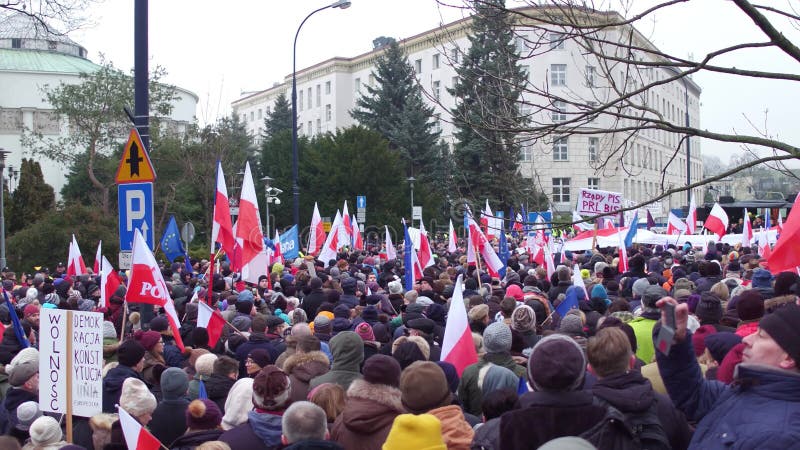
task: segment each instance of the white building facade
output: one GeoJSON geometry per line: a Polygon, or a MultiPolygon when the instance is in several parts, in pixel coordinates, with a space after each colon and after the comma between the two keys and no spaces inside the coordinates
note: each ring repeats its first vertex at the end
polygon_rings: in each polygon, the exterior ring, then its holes
{"type": "MultiPolygon", "coordinates": [[[[564,212],[574,209],[579,189],[586,187],[619,192],[629,201],[642,202],[672,188],[686,185],[686,143],[681,141],[682,135],[649,129],[631,133],[609,131],[632,126],[635,121],[599,114],[595,119],[582,123],[575,134],[534,139],[521,135],[520,176],[530,180],[532,186],[547,194],[554,210],[564,212]]],[[[590,105],[602,102],[621,89],[629,91],[653,82],[667,80],[677,74],[668,67],[638,68],[635,77],[618,68],[610,69],[597,59],[586,55],[578,42],[537,24],[519,23],[515,28],[517,50],[523,57],[520,64],[528,75],[528,86],[520,102],[520,111],[529,117],[532,127],[571,119],[586,109],[574,106],[583,102],[590,105]],[[562,105],[553,105],[551,96],[571,99],[562,105]]],[[[365,86],[376,83],[372,74],[382,50],[378,49],[352,58],[336,57],[297,71],[298,131],[299,135],[312,136],[350,126],[356,122],[350,114],[365,86]]],[[[452,144],[454,131],[449,110],[456,105],[448,91],[457,81],[456,68],[467,49],[471,20],[467,18],[399,41],[435,114],[434,120],[441,129],[443,139],[452,144]]],[[[670,123],[685,125],[687,108],[690,126],[699,127],[700,88],[689,78],[681,78],[649,89],[640,101],[670,123]]],[[[232,109],[259,142],[265,117],[271,110],[276,98],[282,93],[291,98],[291,75],[267,90],[244,94],[232,104],[232,109]]],[[[699,138],[690,138],[691,183],[703,178],[699,138]]],[[[604,38],[614,41],[632,32],[639,47],[656,48],[630,26],[608,31],[604,38]]],[[[688,204],[688,195],[683,192],[655,205],[656,216],[665,217],[669,209],[688,204]]],[[[521,10],[528,15],[536,15],[535,7],[521,10]]],[[[702,190],[696,189],[695,194],[699,203],[702,190]]]]}

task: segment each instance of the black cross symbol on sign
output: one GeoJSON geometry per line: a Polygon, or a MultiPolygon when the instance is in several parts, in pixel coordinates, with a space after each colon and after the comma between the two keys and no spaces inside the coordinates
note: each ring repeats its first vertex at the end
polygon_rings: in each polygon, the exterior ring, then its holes
{"type": "Polygon", "coordinates": [[[136,142],[132,142],[130,150],[130,154],[129,158],[124,161],[130,165],[130,174],[139,176],[139,163],[145,160],[139,155],[139,150],[138,146],[136,142]]]}

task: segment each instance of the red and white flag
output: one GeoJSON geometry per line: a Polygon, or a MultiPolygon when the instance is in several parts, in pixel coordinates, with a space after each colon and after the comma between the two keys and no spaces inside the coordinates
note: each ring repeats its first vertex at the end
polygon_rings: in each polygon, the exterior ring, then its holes
{"type": "Polygon", "coordinates": [[[157,439],[133,417],[121,407],[118,406],[119,420],[128,449],[145,450],[159,450],[162,446],[161,442],[157,439]]]}
{"type": "Polygon", "coordinates": [[[214,348],[222,334],[226,322],[219,311],[209,306],[203,302],[198,302],[197,321],[197,327],[202,327],[207,330],[209,337],[209,347],[214,348]]]}
{"type": "Polygon", "coordinates": [[[390,233],[387,226],[385,224],[385,246],[387,258],[387,261],[396,260],[397,256],[396,248],[394,246],[392,242],[390,233]]]}
{"type": "Polygon", "coordinates": [[[228,196],[222,165],[218,160],[217,169],[215,196],[212,227],[211,248],[212,260],[215,253],[215,243],[219,243],[224,252],[232,259],[235,252],[234,248],[236,244],[235,235],[233,229],[228,196]]]}
{"type": "Polygon", "coordinates": [[[481,231],[478,225],[473,219],[469,219],[469,225],[470,239],[472,242],[474,251],[476,251],[480,253],[486,265],[487,272],[493,277],[499,277],[499,270],[503,269],[503,264],[485,235],[481,231]]]}
{"type": "Polygon", "coordinates": [[[487,238],[491,240],[497,236],[502,232],[502,219],[496,217],[489,206],[488,199],[486,199],[485,208],[482,214],[481,220],[481,224],[485,229],[487,238]]]}
{"type": "Polygon", "coordinates": [[[629,269],[628,261],[627,250],[625,243],[625,237],[621,231],[617,233],[619,240],[619,246],[618,273],[626,273],[629,269]]]}
{"type": "Polygon", "coordinates": [[[353,215],[351,222],[353,226],[353,245],[354,249],[359,250],[364,250],[364,244],[362,234],[355,215],[353,215]]]}
{"type": "Polygon", "coordinates": [[[727,214],[719,204],[720,203],[715,203],[708,216],[704,224],[704,227],[717,235],[718,239],[721,239],[727,232],[729,221],[727,214]]]}
{"type": "Polygon", "coordinates": [[[236,231],[236,238],[241,246],[241,266],[242,280],[256,284],[260,275],[266,275],[268,262],[264,243],[256,194],[249,163],[247,161],[245,170],[239,205],[239,213],[236,231]]]}
{"type": "Polygon", "coordinates": [[[67,276],[71,277],[86,274],[86,267],[76,239],[73,233],[68,253],[67,276]]]}
{"type": "Polygon", "coordinates": [[[666,234],[670,235],[674,235],[685,234],[687,230],[687,225],[670,210],[668,217],[668,221],[667,232],[666,234]]]}
{"type": "Polygon", "coordinates": [[[173,302],[156,260],[139,230],[135,230],[132,257],[132,263],[129,281],[125,299],[130,303],[143,303],[161,306],[165,312],[178,348],[183,352],[184,348],[180,333],[180,321],[173,302]]]}
{"type": "Polygon", "coordinates": [[[544,265],[547,272],[548,279],[552,279],[556,269],[554,261],[553,254],[550,247],[549,243],[544,246],[544,265]]]}
{"type": "Polygon", "coordinates": [[[744,210],[743,223],[743,227],[741,241],[742,247],[750,247],[753,240],[754,235],[751,222],[746,207],[744,210]]]}
{"type": "Polygon", "coordinates": [[[273,242],[274,250],[271,251],[270,260],[269,265],[272,265],[276,263],[284,264],[284,258],[282,254],[281,244],[280,242],[280,238],[277,228],[275,231],[275,236],[273,242]]]}
{"type": "Polygon", "coordinates": [[[800,264],[800,252],[797,251],[797,244],[800,238],[800,195],[798,195],[787,217],[786,222],[779,225],[781,228],[780,235],[774,247],[768,260],[768,269],[774,274],[784,271],[799,272],[798,267],[800,264]]]}
{"type": "Polygon", "coordinates": [[[452,220],[449,221],[448,245],[448,252],[452,253],[457,250],[457,245],[456,236],[452,220]]]}
{"type": "Polygon", "coordinates": [[[467,313],[463,298],[463,275],[459,275],[456,282],[450,304],[442,345],[441,360],[448,362],[454,366],[460,378],[467,366],[476,363],[478,359],[468,321],[467,313]]]}
{"type": "Polygon", "coordinates": [[[423,223],[420,221],[419,245],[419,250],[418,254],[419,264],[423,269],[434,265],[433,252],[423,223]]]}
{"type": "Polygon", "coordinates": [[[353,240],[353,228],[347,205],[347,200],[344,203],[341,219],[342,219],[341,225],[339,228],[339,235],[338,240],[340,247],[346,246],[351,247],[353,240]]]}
{"type": "Polygon", "coordinates": [[[103,240],[99,241],[94,262],[93,265],[93,272],[96,276],[100,274],[102,258],[102,241],[103,240]]]}
{"type": "Polygon", "coordinates": [[[696,230],[697,213],[695,201],[693,194],[690,199],[689,207],[686,220],[687,231],[686,234],[695,234],[696,230]]]}
{"type": "Polygon", "coordinates": [[[341,222],[342,218],[340,213],[337,209],[337,212],[333,222],[331,228],[319,254],[318,259],[326,264],[331,260],[337,258],[338,248],[340,247],[338,230],[341,226],[341,222]]]}
{"type": "Polygon", "coordinates": [[[577,222],[573,226],[576,232],[587,231],[592,230],[594,227],[590,224],[584,221],[583,217],[576,211],[572,211],[572,218],[573,222],[577,222]]]}
{"type": "Polygon", "coordinates": [[[326,236],[323,224],[317,203],[315,201],[309,234],[308,252],[313,255],[317,254],[321,248],[325,240],[326,236]]]}
{"type": "Polygon", "coordinates": [[[121,284],[121,280],[111,264],[103,255],[101,258],[102,263],[100,272],[101,276],[101,282],[100,291],[101,295],[98,306],[101,307],[106,307],[111,297],[116,291],[121,284]]]}
{"type": "Polygon", "coordinates": [[[768,230],[762,228],[759,234],[758,242],[759,252],[760,256],[765,259],[769,259],[772,253],[772,250],[769,242],[768,235],[768,230]]]}

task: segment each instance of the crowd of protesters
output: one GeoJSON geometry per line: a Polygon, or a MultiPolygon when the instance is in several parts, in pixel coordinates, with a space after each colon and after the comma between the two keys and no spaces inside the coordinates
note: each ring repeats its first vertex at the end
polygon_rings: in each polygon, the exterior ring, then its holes
{"type": "Polygon", "coordinates": [[[256,286],[247,286],[223,265],[221,273],[206,277],[209,261],[196,261],[193,275],[180,263],[162,269],[181,321],[180,334],[186,350],[177,348],[167,317],[124,302],[122,286],[103,309],[98,307],[99,279],[92,276],[65,277],[63,267],[20,278],[5,268],[2,285],[9,298],[0,304],[0,321],[6,327],[0,345],[2,402],[0,408],[0,448],[51,449],[127,449],[116,406],[126,410],[168,449],[629,449],[797,448],[800,443],[800,328],[800,276],[792,271],[772,275],[753,249],[711,243],[705,255],[690,246],[636,246],[628,250],[629,270],[619,274],[617,248],[555,255],[559,265],[550,277],[522,251],[512,251],[504,277],[492,277],[468,263],[464,247],[451,255],[441,243],[436,245],[436,259],[411,289],[405,289],[402,259],[386,261],[381,250],[341,252],[337,260],[319,261],[310,256],[272,265],[256,286]],[[38,329],[41,307],[103,312],[104,316],[103,414],[74,420],[72,444],[65,442],[64,420],[39,411],[38,392],[48,381],[39,377],[38,329]],[[457,276],[464,275],[463,301],[478,360],[461,372],[440,357],[457,276]],[[208,330],[197,326],[198,302],[210,302],[228,321],[220,340],[210,347],[208,330]],[[13,307],[32,346],[23,349],[8,316],[13,307]],[[666,322],[675,328],[669,351],[654,344],[666,322]],[[566,300],[579,305],[562,315],[555,311],[566,300]]]}

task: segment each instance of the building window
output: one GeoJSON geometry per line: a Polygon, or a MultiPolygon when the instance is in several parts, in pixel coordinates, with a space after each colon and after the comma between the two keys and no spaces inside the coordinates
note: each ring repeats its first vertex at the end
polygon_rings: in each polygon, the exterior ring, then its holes
{"type": "Polygon", "coordinates": [[[555,203],[570,203],[570,178],[552,178],[552,201],[555,203]]]}
{"type": "Polygon", "coordinates": [[[375,76],[372,74],[370,74],[368,78],[368,82],[369,86],[373,86],[375,82],[375,76]]]}
{"type": "Polygon", "coordinates": [[[360,92],[361,85],[361,81],[360,78],[355,78],[354,83],[354,93],[359,94],[360,92]]]}
{"type": "Polygon", "coordinates": [[[435,80],[432,84],[432,89],[434,98],[439,101],[440,95],[440,82],[435,80]]]}
{"type": "Polygon", "coordinates": [[[567,120],[566,109],[566,102],[558,100],[553,102],[553,109],[551,112],[551,118],[553,122],[562,122],[567,120]]]}
{"type": "Polygon", "coordinates": [[[13,38],[11,39],[12,43],[12,48],[17,49],[23,48],[22,47],[21,42],[22,44],[22,39],[20,38],[13,38]]]}
{"type": "Polygon", "coordinates": [[[551,70],[550,77],[552,86],[566,86],[566,64],[551,64],[551,70]]]}
{"type": "Polygon", "coordinates": [[[303,135],[304,133],[304,124],[302,123],[300,123],[298,127],[298,134],[303,135]]]}
{"type": "Polygon", "coordinates": [[[458,63],[459,59],[459,50],[456,46],[456,48],[451,49],[451,55],[450,60],[451,58],[452,63],[458,63]]]}
{"type": "Polygon", "coordinates": [[[308,109],[311,109],[313,107],[312,88],[308,88],[307,95],[309,96],[307,97],[308,101],[307,105],[308,109]]]}
{"type": "Polygon", "coordinates": [[[437,54],[434,54],[432,58],[432,63],[433,69],[439,69],[440,65],[440,56],[437,52],[437,54]]]}
{"type": "MultiPolygon", "coordinates": [[[[589,111],[595,110],[598,106],[598,102],[592,101],[587,102],[587,107],[589,111]]],[[[587,121],[590,123],[595,123],[597,119],[599,114],[597,113],[592,113],[588,116],[587,121]]]]}
{"type": "Polygon", "coordinates": [[[254,119],[254,111],[251,111],[250,114],[250,120],[253,121],[254,119]]]}
{"type": "Polygon", "coordinates": [[[522,54],[526,49],[526,45],[525,40],[523,37],[516,37],[515,40],[515,47],[518,54],[522,54]]]}
{"type": "Polygon", "coordinates": [[[308,134],[311,135],[312,135],[313,131],[312,126],[312,122],[310,121],[308,121],[308,125],[307,126],[308,130],[308,134]]]}
{"type": "Polygon", "coordinates": [[[589,143],[588,148],[589,161],[596,161],[598,152],[599,139],[595,137],[590,137],[588,140],[589,143]]]}
{"type": "Polygon", "coordinates": [[[459,77],[455,76],[451,78],[452,87],[455,88],[458,82],[458,78],[459,77]]]}
{"type": "Polygon", "coordinates": [[[595,72],[596,70],[594,66],[586,66],[586,85],[589,87],[594,87],[595,85],[595,72]]]}
{"type": "Polygon", "coordinates": [[[326,95],[330,95],[331,93],[331,83],[330,81],[326,81],[325,86],[325,93],[326,95]]]}
{"type": "Polygon", "coordinates": [[[316,119],[316,133],[319,134],[320,134],[322,129],[321,124],[321,119],[316,119]]]}
{"type": "Polygon", "coordinates": [[[325,113],[326,121],[331,121],[332,119],[332,109],[331,104],[327,104],[325,107],[325,113]]]}
{"type": "Polygon", "coordinates": [[[557,32],[550,32],[548,36],[549,38],[550,50],[561,50],[565,48],[565,38],[564,34],[557,32]]]}
{"type": "Polygon", "coordinates": [[[263,115],[262,117],[262,109],[259,108],[258,111],[258,119],[262,119],[263,115]]]}
{"type": "Polygon", "coordinates": [[[441,124],[440,117],[439,113],[434,115],[433,128],[433,132],[437,133],[441,132],[441,124]]]}
{"type": "Polygon", "coordinates": [[[520,154],[520,162],[533,162],[533,146],[530,141],[526,140],[526,141],[521,142],[520,147],[521,145],[520,154]]]}
{"type": "Polygon", "coordinates": [[[246,123],[247,121],[247,114],[242,112],[241,117],[242,122],[246,123]]]}
{"type": "Polygon", "coordinates": [[[321,86],[322,85],[318,84],[316,86],[316,106],[319,107],[321,106],[321,86]]]}
{"type": "Polygon", "coordinates": [[[298,110],[301,111],[303,110],[304,104],[304,91],[302,90],[300,90],[298,94],[298,110]]]}
{"type": "Polygon", "coordinates": [[[600,186],[600,178],[597,178],[591,177],[587,179],[587,188],[590,189],[599,190],[600,186]]]}
{"type": "Polygon", "coordinates": [[[563,137],[555,140],[553,144],[553,161],[568,161],[568,137],[563,137]]]}
{"type": "Polygon", "coordinates": [[[422,61],[421,59],[417,59],[414,64],[415,70],[415,71],[417,74],[421,74],[422,72],[422,61]]]}

